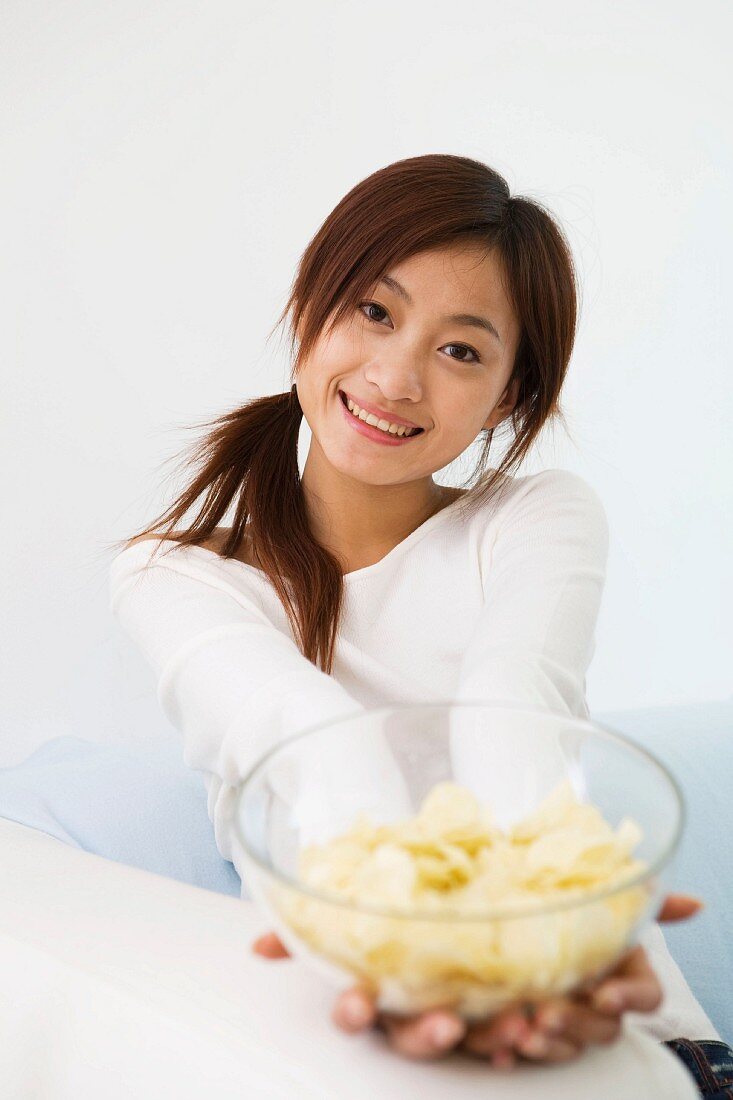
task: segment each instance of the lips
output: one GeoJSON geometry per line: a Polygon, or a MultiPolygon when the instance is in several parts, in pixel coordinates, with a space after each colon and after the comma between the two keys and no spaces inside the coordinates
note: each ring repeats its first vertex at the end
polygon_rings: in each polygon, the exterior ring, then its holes
{"type": "Polygon", "coordinates": [[[408,434],[398,435],[369,424],[349,411],[344,398],[339,394],[339,399],[342,406],[342,414],[349,424],[349,430],[355,432],[362,437],[372,441],[382,447],[402,447],[417,439],[423,432],[422,430],[412,435],[408,434]]]}
{"type": "Polygon", "coordinates": [[[359,406],[360,410],[363,409],[368,413],[372,414],[391,423],[410,429],[410,434],[408,438],[418,435],[424,431],[422,427],[397,416],[387,414],[367,405],[362,405],[343,391],[339,390],[339,396],[347,411],[349,399],[359,406]]]}

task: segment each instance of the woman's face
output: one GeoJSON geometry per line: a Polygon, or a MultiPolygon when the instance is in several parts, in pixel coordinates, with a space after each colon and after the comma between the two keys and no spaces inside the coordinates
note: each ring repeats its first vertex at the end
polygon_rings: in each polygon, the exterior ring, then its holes
{"type": "Polygon", "coordinates": [[[454,460],[474,441],[482,428],[494,427],[511,412],[516,399],[517,383],[506,392],[521,331],[501,284],[498,259],[476,244],[427,251],[393,266],[364,297],[360,306],[317,342],[297,376],[298,399],[316,444],[331,465],[346,475],[371,484],[395,484],[428,477],[454,460]],[[356,426],[341,399],[345,393],[362,408],[374,408],[385,421],[408,421],[424,430],[396,446],[396,435],[356,426]],[[481,318],[486,324],[470,322],[461,314],[481,318]]]}

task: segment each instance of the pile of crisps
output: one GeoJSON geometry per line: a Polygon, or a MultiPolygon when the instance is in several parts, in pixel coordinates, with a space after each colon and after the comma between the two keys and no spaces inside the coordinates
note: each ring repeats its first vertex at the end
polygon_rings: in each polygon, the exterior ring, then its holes
{"type": "Polygon", "coordinates": [[[648,886],[640,885],[548,914],[537,911],[555,902],[587,897],[636,877],[647,865],[630,855],[643,835],[637,824],[627,817],[613,831],[596,807],[578,800],[569,781],[564,781],[531,813],[506,832],[498,828],[489,809],[467,789],[449,782],[433,786],[415,817],[397,824],[377,825],[361,814],[348,833],[302,851],[298,876],[307,887],[355,906],[333,905],[277,885],[271,900],[288,926],[320,956],[350,972],[377,995],[381,1008],[410,1013],[447,1004],[471,1019],[490,1014],[516,999],[560,994],[603,972],[627,947],[635,925],[649,903],[648,886]],[[498,908],[520,910],[522,915],[506,918],[485,916],[498,908]],[[361,906],[385,909],[396,916],[359,910],[361,906]],[[404,915],[415,911],[442,919],[422,919],[404,915]]]}

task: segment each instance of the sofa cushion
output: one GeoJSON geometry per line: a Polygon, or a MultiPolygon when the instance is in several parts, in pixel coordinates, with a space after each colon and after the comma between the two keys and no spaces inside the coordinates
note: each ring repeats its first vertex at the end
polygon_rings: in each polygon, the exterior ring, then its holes
{"type": "Polygon", "coordinates": [[[202,775],[184,765],[179,742],[167,739],[132,745],[124,743],[100,744],[72,736],[61,736],[42,745],[17,766],[0,769],[0,816],[36,828],[70,844],[103,857],[218,892],[240,896],[240,879],[231,862],[224,860],[218,851],[207,811],[207,798],[202,775]]]}

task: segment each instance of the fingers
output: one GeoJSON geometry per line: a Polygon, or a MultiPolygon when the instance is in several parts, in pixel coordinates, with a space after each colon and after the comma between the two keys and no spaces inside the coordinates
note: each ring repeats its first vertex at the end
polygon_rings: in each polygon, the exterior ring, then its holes
{"type": "Polygon", "coordinates": [[[688,919],[704,907],[703,901],[689,895],[679,894],[670,894],[664,900],[656,919],[661,922],[667,922],[688,919]]]}
{"type": "Polygon", "coordinates": [[[278,937],[274,932],[269,932],[256,939],[252,946],[253,951],[269,959],[278,959],[290,957],[290,954],[278,937]]]}
{"type": "Polygon", "coordinates": [[[520,1056],[530,1061],[553,1062],[565,1062],[577,1057],[583,1047],[565,1034],[559,1035],[548,1034],[530,1024],[519,1010],[508,1009],[485,1023],[476,1024],[470,1027],[462,1043],[462,1048],[472,1054],[491,1060],[493,1067],[497,1069],[511,1069],[520,1056]]]}
{"type": "Polygon", "coordinates": [[[545,1034],[536,1028],[528,1029],[527,1035],[517,1039],[512,1047],[503,1046],[498,1039],[496,1034],[490,1034],[481,1027],[469,1029],[461,1048],[479,1057],[490,1059],[494,1067],[500,1069],[511,1069],[519,1056],[531,1061],[554,1062],[563,1062],[575,1057],[581,1052],[582,1044],[575,1043],[566,1036],[553,1036],[545,1034]]]}
{"type": "Polygon", "coordinates": [[[392,1048],[402,1055],[413,1059],[428,1060],[442,1057],[455,1047],[465,1036],[467,1025],[461,1018],[454,1013],[444,1009],[433,1009],[415,1017],[403,1018],[384,1013],[379,1019],[379,1025],[385,1032],[392,1048]]]}
{"type": "Polygon", "coordinates": [[[590,995],[590,1005],[599,1012],[614,1014],[628,1010],[645,1012],[654,1010],[661,1005],[663,997],[663,990],[643,948],[638,944],[622,960],[613,973],[611,977],[603,981],[590,995]]]}

